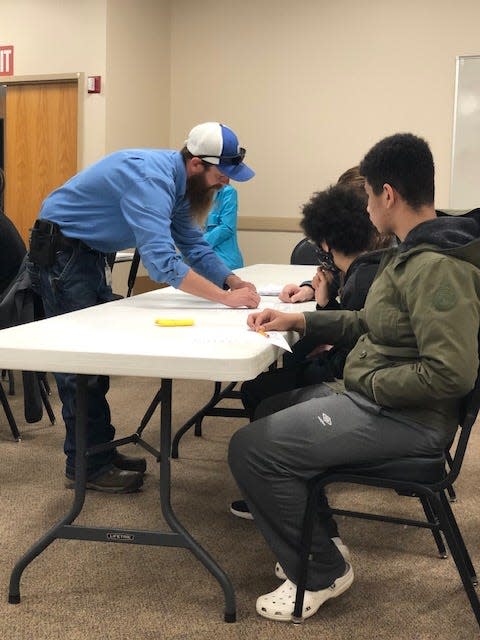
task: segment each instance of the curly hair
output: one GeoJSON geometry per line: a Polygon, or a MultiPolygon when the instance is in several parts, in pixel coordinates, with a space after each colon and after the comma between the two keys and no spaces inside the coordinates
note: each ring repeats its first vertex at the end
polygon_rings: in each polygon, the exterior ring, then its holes
{"type": "Polygon", "coordinates": [[[371,187],[375,195],[379,195],[383,189],[383,185],[387,183],[396,190],[409,206],[416,210],[425,205],[431,205],[434,201],[434,163],[432,154],[428,144],[425,140],[409,133],[391,135],[373,146],[360,163],[360,171],[371,187]]]}
{"type": "Polygon", "coordinates": [[[357,254],[372,249],[376,239],[376,231],[366,210],[366,195],[362,195],[358,190],[337,184],[323,191],[315,193],[307,204],[302,209],[303,217],[300,225],[309,239],[319,246],[324,242],[332,249],[337,250],[347,255],[357,254]]]}

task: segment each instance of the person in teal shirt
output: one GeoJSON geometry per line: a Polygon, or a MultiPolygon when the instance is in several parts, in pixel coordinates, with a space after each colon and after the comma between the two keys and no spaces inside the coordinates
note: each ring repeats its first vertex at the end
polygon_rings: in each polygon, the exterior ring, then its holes
{"type": "Polygon", "coordinates": [[[238,245],[237,238],[237,218],[238,198],[236,189],[227,183],[223,188],[218,191],[215,197],[212,209],[208,215],[206,223],[204,236],[215,252],[231,270],[243,267],[243,258],[238,245]]]}

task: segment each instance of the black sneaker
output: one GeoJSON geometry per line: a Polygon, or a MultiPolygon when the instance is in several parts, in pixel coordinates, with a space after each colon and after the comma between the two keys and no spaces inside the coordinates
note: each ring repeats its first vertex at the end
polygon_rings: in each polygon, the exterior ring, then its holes
{"type": "Polygon", "coordinates": [[[119,452],[118,450],[115,450],[114,457],[111,463],[118,469],[128,471],[133,471],[141,473],[145,473],[146,469],[146,459],[142,457],[138,457],[128,456],[119,452]]]}
{"type": "Polygon", "coordinates": [[[232,502],[230,508],[230,512],[237,517],[249,520],[253,520],[253,516],[251,513],[247,504],[244,500],[238,500],[232,502]]]}
{"type": "MultiPolygon", "coordinates": [[[[138,472],[121,470],[116,467],[113,467],[101,475],[91,480],[87,480],[86,485],[86,489],[90,489],[108,493],[113,493],[122,494],[135,492],[139,490],[143,483],[143,474],[138,472]]],[[[75,482],[74,478],[67,477],[65,487],[74,490],[75,482]]]]}

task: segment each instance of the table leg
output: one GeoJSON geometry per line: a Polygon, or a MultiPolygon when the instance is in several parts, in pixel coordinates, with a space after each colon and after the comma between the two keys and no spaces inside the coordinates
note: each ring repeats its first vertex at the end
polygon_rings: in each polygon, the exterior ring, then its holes
{"type": "Polygon", "coordinates": [[[164,393],[161,404],[161,429],[160,450],[161,454],[160,465],[160,492],[162,512],[168,525],[181,536],[194,554],[218,581],[223,590],[225,599],[225,613],[224,618],[226,622],[235,622],[236,616],[235,596],[233,587],[227,575],[206,551],[196,542],[185,528],[180,524],[172,510],[170,498],[171,484],[170,454],[171,448],[171,411],[172,381],[163,379],[162,386],[164,393]]]}
{"type": "Polygon", "coordinates": [[[221,388],[221,382],[215,382],[214,392],[209,401],[184,424],[176,433],[172,442],[172,457],[176,459],[179,455],[178,451],[180,440],[187,431],[189,431],[195,424],[195,435],[201,435],[201,424],[204,417],[207,416],[247,418],[247,412],[243,409],[237,408],[219,407],[215,406],[222,400],[226,398],[240,398],[239,392],[233,391],[238,382],[229,382],[223,390],[221,388]]]}
{"type": "Polygon", "coordinates": [[[76,444],[77,448],[76,455],[75,496],[70,511],[59,521],[24,554],[17,562],[13,569],[11,574],[8,600],[10,604],[18,604],[20,600],[20,579],[25,568],[57,538],[61,528],[73,522],[80,512],[83,506],[85,495],[86,471],[86,460],[85,455],[86,445],[87,399],[87,384],[88,376],[81,375],[77,377],[77,392],[76,399],[77,405],[76,428],[76,444]]]}
{"type": "MultiPolygon", "coordinates": [[[[25,568],[56,539],[71,539],[134,544],[188,548],[218,581],[224,592],[225,604],[224,618],[226,622],[235,622],[236,618],[235,596],[233,587],[227,575],[213,559],[193,538],[177,519],[171,507],[171,473],[170,462],[171,440],[171,413],[172,379],[162,380],[161,392],[160,445],[160,500],[162,512],[172,532],[147,531],[139,530],[71,525],[81,511],[85,500],[86,469],[87,375],[77,375],[76,461],[75,488],[74,502],[69,512],[59,521],[22,556],[16,564],[10,577],[9,604],[16,604],[20,603],[20,579],[25,568]]],[[[135,440],[142,444],[142,440],[135,436],[135,440]]],[[[115,446],[115,443],[107,443],[107,447],[115,446]]],[[[130,437],[122,440],[129,441],[130,437]]]]}

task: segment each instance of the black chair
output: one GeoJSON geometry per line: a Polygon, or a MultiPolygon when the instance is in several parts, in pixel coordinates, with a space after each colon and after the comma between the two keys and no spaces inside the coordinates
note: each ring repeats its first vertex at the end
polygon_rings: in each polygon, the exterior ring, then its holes
{"type": "Polygon", "coordinates": [[[15,395],[15,381],[14,374],[12,370],[2,370],[1,375],[1,377],[2,381],[8,378],[9,391],[8,392],[9,395],[15,395]]]}
{"type": "Polygon", "coordinates": [[[319,265],[319,249],[306,238],[299,241],[292,251],[290,258],[290,264],[309,265],[319,265]]]}
{"type": "Polygon", "coordinates": [[[138,272],[138,268],[140,263],[140,255],[138,249],[135,250],[132,260],[131,266],[129,272],[127,283],[127,293],[126,297],[130,297],[132,294],[133,288],[135,284],[136,278],[138,272]]]}
{"type": "Polygon", "coordinates": [[[478,624],[480,625],[480,603],[475,588],[478,582],[474,567],[448,500],[448,490],[458,476],[462,465],[470,434],[480,408],[480,381],[478,377],[475,387],[465,400],[461,420],[458,431],[459,435],[455,450],[446,467],[446,453],[433,457],[396,459],[376,464],[334,468],[311,479],[304,519],[301,546],[301,556],[296,599],[292,620],[297,623],[302,621],[303,600],[307,580],[308,562],[312,539],[314,519],[318,509],[319,494],[329,485],[336,483],[344,483],[390,489],[403,496],[411,496],[420,498],[427,519],[420,521],[341,509],[331,508],[333,514],[431,529],[437,542],[443,532],[478,624]]]}
{"type": "MultiPolygon", "coordinates": [[[[16,228],[6,215],[0,211],[0,253],[3,257],[0,261],[0,329],[32,321],[44,317],[43,306],[39,297],[32,291],[26,267],[26,247],[16,228]]],[[[25,421],[31,423],[40,421],[43,415],[43,405],[48,413],[51,423],[55,424],[55,417],[48,398],[49,386],[44,373],[34,372],[22,372],[23,382],[24,408],[25,421]]],[[[2,405],[13,436],[18,442],[21,438],[18,428],[3,387],[0,381],[0,401],[2,405]]],[[[14,393],[14,381],[13,372],[9,371],[10,394],[14,393]]]]}
{"type": "Polygon", "coordinates": [[[3,407],[6,418],[13,436],[16,441],[20,441],[21,439],[20,433],[19,431],[7,397],[4,390],[3,386],[0,381],[0,401],[3,407]]]}

